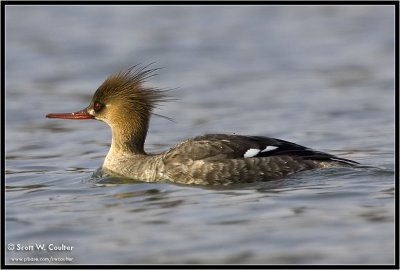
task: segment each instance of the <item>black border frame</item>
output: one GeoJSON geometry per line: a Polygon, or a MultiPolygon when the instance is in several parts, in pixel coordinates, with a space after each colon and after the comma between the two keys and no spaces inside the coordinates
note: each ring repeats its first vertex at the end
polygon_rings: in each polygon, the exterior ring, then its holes
{"type": "Polygon", "coordinates": [[[246,268],[301,269],[386,269],[399,269],[399,249],[399,218],[398,214],[399,204],[399,187],[398,182],[399,176],[398,172],[399,166],[399,145],[398,141],[399,137],[399,98],[398,94],[399,88],[399,1],[246,1],[240,2],[232,1],[215,1],[211,2],[203,1],[181,1],[177,2],[173,1],[102,1],[2,1],[1,4],[1,69],[1,172],[2,179],[1,186],[1,268],[8,269],[52,269],[56,268],[65,269],[92,269],[90,268],[100,269],[119,268],[117,269],[130,268],[143,268],[150,269],[171,268],[182,269],[191,268],[195,269],[212,268],[227,268],[238,269],[246,268]],[[26,264],[22,265],[5,263],[5,252],[6,248],[5,235],[5,137],[5,74],[6,70],[5,59],[5,24],[6,6],[23,5],[122,5],[164,5],[168,4],[189,5],[381,5],[387,5],[394,6],[395,10],[395,100],[395,181],[395,225],[395,263],[391,265],[390,264],[376,265],[348,265],[344,264],[336,265],[257,265],[248,264],[240,265],[207,264],[199,265],[171,264],[165,265],[159,264],[116,265],[64,264],[60,265],[56,264],[47,265],[41,264],[26,264]]]}

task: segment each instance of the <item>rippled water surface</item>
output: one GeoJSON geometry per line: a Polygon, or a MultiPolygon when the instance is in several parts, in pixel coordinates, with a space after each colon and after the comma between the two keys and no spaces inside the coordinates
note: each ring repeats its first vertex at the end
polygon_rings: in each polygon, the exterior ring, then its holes
{"type": "Polygon", "coordinates": [[[303,6],[230,6],[218,7],[194,6],[6,6],[6,245],[6,264],[28,264],[14,260],[57,259],[66,264],[244,263],[259,264],[394,264],[394,9],[389,6],[303,6]],[[178,100],[161,106],[157,113],[173,118],[175,123],[154,116],[145,148],[149,152],[161,152],[186,138],[206,133],[252,134],[278,137],[360,162],[364,167],[353,169],[335,169],[304,172],[281,180],[225,187],[206,187],[134,182],[116,178],[96,178],[91,175],[101,166],[112,136],[107,125],[97,121],[65,121],[44,118],[47,113],[75,111],[86,107],[97,86],[111,73],[138,63],[146,64],[155,61],[154,67],[164,67],[147,85],[173,89],[178,100]],[[52,244],[60,248],[73,246],[72,250],[54,251],[52,244]],[[38,250],[35,244],[44,244],[47,250],[38,250]],[[23,246],[28,250],[17,250],[23,246]]]}

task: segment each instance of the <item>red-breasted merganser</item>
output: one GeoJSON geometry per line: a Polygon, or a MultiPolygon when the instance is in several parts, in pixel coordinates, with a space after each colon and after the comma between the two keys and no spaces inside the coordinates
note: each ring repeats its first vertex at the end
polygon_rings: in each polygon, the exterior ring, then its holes
{"type": "Polygon", "coordinates": [[[181,143],[161,154],[147,154],[144,149],[145,141],[152,112],[157,104],[168,100],[168,96],[165,90],[146,87],[142,83],[152,75],[155,69],[147,69],[143,67],[135,66],[127,70],[111,75],[96,91],[89,106],[83,110],[73,113],[47,114],[47,118],[78,119],[94,119],[106,122],[112,128],[112,138],[111,147],[105,159],[101,169],[108,174],[115,175],[146,182],[153,182],[166,181],[183,184],[213,185],[272,180],[305,170],[341,166],[352,166],[359,163],[315,150],[293,143],[278,139],[259,136],[250,136],[215,134],[209,134],[192,138],[181,143]]]}

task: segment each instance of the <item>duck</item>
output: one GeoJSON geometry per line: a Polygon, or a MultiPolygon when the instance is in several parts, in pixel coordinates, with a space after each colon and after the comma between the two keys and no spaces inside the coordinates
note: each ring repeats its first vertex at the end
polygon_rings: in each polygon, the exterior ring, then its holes
{"type": "Polygon", "coordinates": [[[312,170],[339,167],[352,167],[357,166],[358,162],[309,148],[289,141],[263,136],[251,136],[232,134],[207,134],[188,139],[161,153],[147,153],[144,148],[150,120],[154,110],[158,105],[171,99],[168,90],[146,86],[145,82],[159,69],[137,65],[110,75],[96,90],[89,105],[85,108],[79,111],[71,113],[51,113],[46,115],[47,118],[82,120],[97,120],[105,122],[110,126],[112,133],[111,146],[99,170],[105,174],[145,182],[170,182],[179,184],[200,185],[228,185],[236,183],[249,183],[259,181],[267,181],[281,179],[293,174],[308,170],[312,170]]]}

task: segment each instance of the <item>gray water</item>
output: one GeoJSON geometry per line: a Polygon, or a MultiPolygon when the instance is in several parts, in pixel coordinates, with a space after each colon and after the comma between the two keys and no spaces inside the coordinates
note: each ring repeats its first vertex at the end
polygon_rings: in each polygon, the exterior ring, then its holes
{"type": "Polygon", "coordinates": [[[394,8],[388,6],[91,6],[6,6],[6,199],[6,264],[46,263],[81,264],[151,264],[178,263],[221,264],[394,264],[394,8]],[[87,106],[95,90],[109,74],[139,63],[144,65],[156,61],[151,67],[164,67],[146,85],[172,89],[178,100],[161,106],[157,113],[173,118],[175,123],[153,116],[146,146],[147,152],[161,152],[186,138],[207,133],[229,133],[271,136],[291,141],[357,161],[365,166],[354,169],[335,169],[303,172],[277,181],[225,187],[208,187],[132,182],[116,178],[95,178],[91,175],[100,167],[110,145],[111,133],[107,125],[97,121],[73,121],[45,119],[47,113],[76,111],[87,106]],[[72,250],[51,251],[52,245],[73,247],[72,250]],[[47,250],[35,248],[42,243],[47,250]]]}

